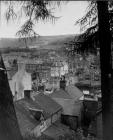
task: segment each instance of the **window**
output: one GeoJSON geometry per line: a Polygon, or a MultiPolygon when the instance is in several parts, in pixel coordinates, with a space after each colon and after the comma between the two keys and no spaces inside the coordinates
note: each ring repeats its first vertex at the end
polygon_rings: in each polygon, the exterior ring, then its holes
{"type": "Polygon", "coordinates": [[[42,114],[43,110],[41,110],[29,108],[29,110],[31,114],[36,120],[41,121],[42,117],[42,114]]]}

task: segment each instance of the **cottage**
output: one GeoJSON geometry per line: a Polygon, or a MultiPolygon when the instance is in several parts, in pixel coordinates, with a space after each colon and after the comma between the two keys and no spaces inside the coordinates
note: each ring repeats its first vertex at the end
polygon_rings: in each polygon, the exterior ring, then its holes
{"type": "Polygon", "coordinates": [[[76,136],[74,132],[67,126],[58,121],[53,124],[47,129],[43,132],[43,134],[49,137],[53,140],[58,140],[62,139],[65,140],[69,140],[75,138],[76,138],[76,136]]]}
{"type": "Polygon", "coordinates": [[[20,130],[22,134],[23,137],[26,137],[26,135],[30,135],[32,136],[39,137],[42,133],[43,132],[50,126],[55,122],[59,120],[60,118],[62,109],[60,105],[58,105],[55,101],[48,97],[44,95],[39,93],[40,94],[33,96],[35,97],[28,96],[24,96],[26,97],[17,101],[15,101],[15,107],[18,120],[19,126],[20,126],[20,130]]]}
{"type": "Polygon", "coordinates": [[[80,113],[80,109],[82,105],[82,101],[78,99],[81,99],[79,98],[83,96],[83,93],[77,88],[73,86],[68,86],[70,87],[66,87],[66,90],[61,89],[54,91],[52,94],[48,95],[52,98],[58,103],[62,106],[63,110],[63,114],[67,115],[78,116],[80,113]]]}
{"type": "Polygon", "coordinates": [[[18,99],[24,98],[24,92],[25,90],[29,90],[30,91],[32,87],[32,83],[31,74],[26,72],[25,69],[25,64],[24,63],[22,64],[23,63],[19,64],[18,71],[16,72],[12,78],[11,82],[10,80],[11,89],[12,93],[15,98],[15,100],[20,100],[18,99]]]}
{"type": "Polygon", "coordinates": [[[41,118],[40,120],[41,116],[39,110],[40,107],[34,103],[33,102],[32,100],[22,99],[21,100],[15,101],[15,104],[14,102],[17,117],[19,126],[20,128],[21,134],[23,137],[27,137],[27,135],[33,136],[37,137],[41,135],[40,127],[41,125],[41,118]],[[34,110],[36,110],[34,111],[38,113],[37,114],[35,112],[35,114],[32,113],[29,111],[34,110]],[[38,117],[40,115],[39,121],[38,118],[36,121],[36,117],[35,115],[36,114],[38,117]]]}
{"type": "Polygon", "coordinates": [[[61,75],[64,75],[68,73],[68,65],[65,61],[59,60],[59,58],[57,58],[57,60],[54,61],[52,66],[51,67],[51,77],[61,77],[61,75]]]}
{"type": "Polygon", "coordinates": [[[83,96],[83,93],[77,88],[73,86],[69,86],[64,89],[66,90],[60,89],[55,91],[51,94],[49,96],[53,99],[59,104],[61,105],[63,109],[62,116],[62,122],[68,125],[73,129],[75,129],[76,128],[78,124],[76,123],[80,122],[81,118],[81,112],[83,104],[82,105],[83,101],[79,99],[83,96]],[[74,121],[74,123],[71,122],[74,121]]]}
{"type": "Polygon", "coordinates": [[[46,95],[42,94],[44,93],[40,93],[38,94],[33,97],[35,102],[40,105],[43,110],[45,110],[46,113],[47,111],[46,117],[45,115],[46,123],[47,127],[48,127],[55,122],[60,119],[62,111],[62,107],[56,102],[52,99],[46,95]]]}

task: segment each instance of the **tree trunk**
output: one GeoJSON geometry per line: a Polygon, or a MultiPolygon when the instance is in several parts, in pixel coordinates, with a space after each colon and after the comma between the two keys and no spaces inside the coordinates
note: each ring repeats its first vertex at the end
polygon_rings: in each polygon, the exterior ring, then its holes
{"type": "Polygon", "coordinates": [[[101,82],[102,100],[102,114],[103,132],[103,140],[113,140],[112,125],[111,126],[113,118],[111,116],[111,97],[112,93],[111,82],[112,69],[111,60],[111,40],[110,27],[109,20],[108,5],[108,1],[97,1],[98,17],[99,33],[99,37],[100,53],[101,71],[101,82]]]}

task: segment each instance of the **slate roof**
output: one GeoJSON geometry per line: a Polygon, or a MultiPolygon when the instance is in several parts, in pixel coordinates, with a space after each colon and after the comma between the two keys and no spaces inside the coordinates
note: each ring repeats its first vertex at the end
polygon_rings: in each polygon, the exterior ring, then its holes
{"type": "Polygon", "coordinates": [[[14,104],[15,108],[18,121],[21,133],[23,134],[21,135],[26,135],[24,134],[28,131],[30,131],[37,126],[40,122],[36,120],[30,112],[29,109],[29,107],[35,109],[40,109],[40,107],[38,107],[35,103],[34,104],[32,100],[21,99],[21,100],[16,101],[14,104]]]}
{"type": "Polygon", "coordinates": [[[44,115],[47,115],[44,117],[48,118],[49,117],[56,112],[62,109],[62,107],[51,98],[49,96],[42,94],[44,93],[40,93],[34,96],[34,98],[36,103],[39,104],[42,109],[46,111],[44,112],[48,112],[44,115]]]}
{"type": "Polygon", "coordinates": [[[76,86],[72,85],[68,85],[70,86],[67,86],[65,90],[66,90],[71,97],[72,99],[77,100],[81,97],[83,96],[83,92],[79,90],[76,86]]]}
{"type": "Polygon", "coordinates": [[[42,133],[45,134],[45,135],[50,137],[56,140],[61,139],[58,137],[62,136],[65,136],[67,139],[71,137],[73,134],[71,130],[70,131],[69,127],[63,124],[58,121],[53,124],[47,129],[42,133]]]}
{"type": "Polygon", "coordinates": [[[82,92],[76,87],[72,85],[68,85],[70,86],[67,86],[65,90],[60,89],[55,91],[51,94],[48,96],[55,98],[69,99],[72,99],[77,100],[81,97],[83,96],[83,92],[82,92]]]}
{"type": "Polygon", "coordinates": [[[70,99],[71,99],[71,96],[65,91],[61,89],[54,91],[53,93],[49,95],[50,97],[57,98],[70,99]]]}

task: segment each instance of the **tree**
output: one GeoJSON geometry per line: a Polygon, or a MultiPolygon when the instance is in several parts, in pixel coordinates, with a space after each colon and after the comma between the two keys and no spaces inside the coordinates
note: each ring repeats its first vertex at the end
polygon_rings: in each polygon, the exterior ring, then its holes
{"type": "Polygon", "coordinates": [[[22,25],[20,30],[16,33],[17,38],[18,37],[25,42],[26,49],[28,47],[27,43],[29,40],[31,41],[35,39],[36,39],[37,35],[38,37],[39,35],[34,29],[35,24],[38,24],[39,21],[45,21],[43,22],[51,21],[53,23],[59,19],[59,17],[54,16],[53,12],[54,8],[56,5],[58,6],[63,2],[59,1],[52,1],[54,2],[47,0],[30,0],[28,1],[8,1],[2,2],[3,4],[4,2],[7,7],[7,10],[5,14],[7,21],[8,23],[11,20],[15,21],[16,20],[20,20],[21,17],[25,17],[26,19],[26,20],[23,25],[22,25]],[[20,7],[18,11],[16,8],[17,6],[20,7]]]}
{"type": "Polygon", "coordinates": [[[39,24],[37,23],[41,20],[42,21],[52,21],[52,23],[55,23],[56,20],[60,18],[59,17],[55,17],[53,13],[52,14],[52,9],[53,11],[55,5],[58,5],[58,7],[61,3],[61,1],[54,1],[54,2],[47,0],[31,0],[27,1],[19,1],[17,2],[13,1],[9,1],[5,2],[6,6],[7,6],[7,10],[5,14],[7,21],[8,23],[10,20],[14,20],[14,21],[19,19],[24,16],[26,19],[25,23],[21,26],[21,28],[17,33],[16,35],[22,38],[36,37],[38,34],[35,32],[34,27],[35,24],[39,24]],[[15,5],[20,7],[19,10],[20,11],[16,11],[15,6],[15,5]]]}
{"type": "Polygon", "coordinates": [[[95,3],[96,2],[91,2],[91,3],[93,7],[80,21],[79,19],[79,22],[82,26],[83,28],[84,23],[86,23],[88,21],[90,25],[92,19],[93,21],[95,17],[95,21],[98,17],[98,36],[100,51],[101,70],[101,82],[102,100],[102,112],[103,130],[103,138],[104,140],[108,139],[111,140],[113,139],[112,128],[113,123],[112,112],[112,87],[113,89],[112,82],[113,76],[112,71],[112,67],[111,46],[111,40],[112,34],[111,34],[113,30],[112,29],[113,26],[112,21],[113,21],[112,18],[113,4],[112,2],[104,1],[98,1],[95,3]],[[97,7],[97,9],[96,12],[92,12],[92,10],[96,9],[97,7]],[[89,18],[91,20],[88,20],[89,18]],[[109,10],[107,9],[110,8],[109,10]],[[109,3],[109,7],[108,5],[109,3]],[[96,6],[96,8],[94,7],[96,6]],[[93,19],[92,17],[93,15],[93,19]]]}
{"type": "Polygon", "coordinates": [[[99,34],[100,52],[101,70],[101,82],[102,100],[102,112],[103,130],[103,139],[105,140],[107,139],[112,140],[113,138],[112,130],[113,130],[112,126],[113,124],[113,120],[111,112],[112,106],[112,75],[113,77],[112,73],[111,52],[111,35],[110,30],[109,17],[108,6],[108,2],[106,1],[98,1],[97,4],[98,14],[98,18],[99,34]],[[106,55],[106,60],[105,58],[106,55]]]}

